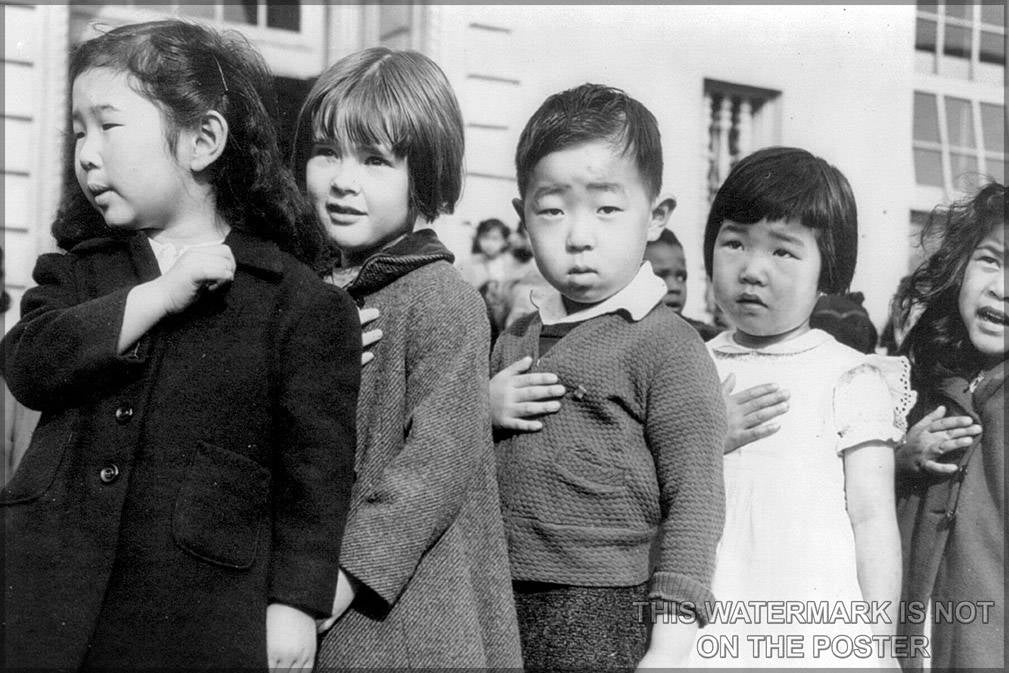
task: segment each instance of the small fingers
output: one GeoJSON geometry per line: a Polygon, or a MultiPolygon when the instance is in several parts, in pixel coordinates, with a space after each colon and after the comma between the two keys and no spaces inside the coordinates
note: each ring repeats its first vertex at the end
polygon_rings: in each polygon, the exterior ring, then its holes
{"type": "Polygon", "coordinates": [[[541,430],[543,426],[539,421],[516,418],[502,421],[501,427],[506,429],[527,432],[536,432],[541,430]]]}
{"type": "Polygon", "coordinates": [[[759,409],[744,414],[743,420],[744,428],[751,429],[787,412],[789,408],[789,404],[784,401],[771,406],[759,409]]]}
{"type": "Polygon", "coordinates": [[[372,307],[367,308],[359,308],[359,320],[362,326],[376,319],[379,315],[379,309],[372,307]]]}
{"type": "Polygon", "coordinates": [[[742,405],[755,400],[764,396],[780,392],[784,394],[784,399],[787,399],[788,395],[787,391],[782,391],[779,385],[772,383],[768,383],[751,387],[733,395],[733,397],[738,404],[742,405]]]}
{"type": "Polygon", "coordinates": [[[561,406],[560,402],[555,400],[543,402],[524,402],[514,405],[514,412],[517,417],[526,418],[557,412],[561,406]]]}
{"type": "Polygon", "coordinates": [[[525,402],[549,399],[562,397],[566,392],[563,385],[531,385],[517,388],[515,392],[515,399],[519,402],[525,402]]]}
{"type": "Polygon", "coordinates": [[[732,372],[721,382],[723,397],[728,397],[732,392],[734,388],[735,384],[735,376],[732,372]]]}
{"type": "Polygon", "coordinates": [[[745,416],[755,415],[763,411],[774,409],[779,409],[775,412],[761,420],[779,415],[787,411],[788,406],[787,402],[790,396],[787,391],[773,391],[765,394],[759,397],[740,404],[740,412],[745,416]]]}
{"type": "Polygon", "coordinates": [[[956,464],[942,463],[930,460],[926,460],[922,462],[921,467],[923,471],[938,475],[947,475],[955,473],[959,469],[956,464]]]}
{"type": "Polygon", "coordinates": [[[382,330],[378,329],[366,331],[362,335],[362,346],[366,348],[377,342],[382,338],[383,334],[382,330]]]}
{"type": "Polygon", "coordinates": [[[524,357],[501,370],[502,373],[515,374],[520,374],[529,369],[532,365],[532,356],[524,356],[524,357]]]}
{"type": "MultiPolygon", "coordinates": [[[[971,427],[976,425],[970,416],[951,416],[934,420],[930,424],[928,429],[932,432],[937,432],[961,428],[971,427]]],[[[978,432],[980,432],[980,426],[976,426],[979,428],[978,432]]]]}
{"type": "Polygon", "coordinates": [[[938,444],[939,453],[945,453],[969,447],[974,441],[974,437],[959,437],[961,438],[949,439],[943,441],[938,444]]]}
{"type": "MultiPolygon", "coordinates": [[[[516,388],[524,388],[540,386],[551,386],[558,383],[558,378],[555,374],[547,372],[539,372],[530,374],[520,374],[515,376],[513,384],[516,388]]],[[[561,390],[560,395],[564,392],[563,386],[558,386],[561,390]]]]}
{"type": "Polygon", "coordinates": [[[774,434],[780,429],[780,425],[773,423],[762,425],[742,431],[740,434],[741,443],[746,444],[765,438],[774,434]]]}
{"type": "Polygon", "coordinates": [[[374,359],[374,354],[369,351],[363,351],[361,357],[361,365],[363,366],[367,364],[374,359]]]}

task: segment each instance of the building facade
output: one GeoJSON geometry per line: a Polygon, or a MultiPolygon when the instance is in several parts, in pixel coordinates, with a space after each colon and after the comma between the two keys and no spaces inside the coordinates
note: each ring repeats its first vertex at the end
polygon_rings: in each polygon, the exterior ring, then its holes
{"type": "MultiPolygon", "coordinates": [[[[466,183],[456,213],[434,224],[452,248],[464,252],[474,223],[491,216],[515,224],[513,153],[524,122],[548,94],[589,81],[621,87],[650,107],[660,122],[665,152],[664,189],[679,201],[670,223],[685,247],[690,268],[688,314],[700,316],[707,310],[701,244],[709,199],[736,159],[759,147],[775,144],[799,145],[830,160],[849,177],[860,205],[860,253],[854,288],[866,294],[866,307],[878,325],[884,321],[890,296],[916,256],[911,237],[930,209],[969,187],[970,177],[983,172],[1004,180],[1004,6],[929,3],[890,5],[654,5],[632,6],[425,4],[318,4],[248,0],[238,3],[4,3],[4,245],[7,289],[16,301],[29,284],[35,256],[54,247],[48,232],[58,198],[67,86],[65,74],[67,48],[106,26],[176,15],[244,31],[262,51],[275,72],[282,97],[281,126],[288,129],[301,97],[324,66],[356,49],[377,44],[424,51],[442,66],[458,94],[466,124],[466,183]]],[[[17,316],[16,305],[6,316],[8,327],[17,316]]]]}

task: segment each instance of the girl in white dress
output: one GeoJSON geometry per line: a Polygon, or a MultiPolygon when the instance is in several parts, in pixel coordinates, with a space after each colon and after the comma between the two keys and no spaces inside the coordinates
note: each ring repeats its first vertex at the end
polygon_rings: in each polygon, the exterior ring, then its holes
{"type": "Polygon", "coordinates": [[[771,381],[790,392],[789,410],[777,420],[778,430],[744,446],[725,446],[726,524],[718,550],[712,589],[718,602],[709,612],[710,625],[700,631],[692,664],[717,667],[877,667],[885,663],[895,629],[901,574],[893,488],[893,449],[904,433],[903,417],[913,400],[907,384],[907,362],[890,359],[894,375],[886,375],[887,362],[840,344],[826,332],[809,328],[810,314],[820,294],[846,291],[853,275],[857,251],[856,207],[848,182],[837,169],[802,149],[769,148],[750,155],[735,166],[714,200],[705,231],[705,264],[718,303],[735,327],[707,343],[722,378],[742,389],[771,381]]]}

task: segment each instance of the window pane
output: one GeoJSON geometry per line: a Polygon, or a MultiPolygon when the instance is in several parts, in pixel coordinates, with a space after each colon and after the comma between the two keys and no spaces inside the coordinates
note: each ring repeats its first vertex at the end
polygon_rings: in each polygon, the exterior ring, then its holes
{"type": "Polygon", "coordinates": [[[273,28],[295,31],[300,31],[300,3],[291,3],[287,0],[287,2],[267,2],[267,26],[273,28]]]}
{"type": "Polygon", "coordinates": [[[945,4],[945,12],[947,16],[969,19],[973,18],[972,13],[973,7],[969,4],[964,4],[964,0],[948,0],[945,4]]]}
{"type": "Polygon", "coordinates": [[[948,139],[948,145],[975,148],[975,140],[972,115],[970,102],[963,99],[945,97],[946,108],[948,139]]]}
{"type": "Polygon", "coordinates": [[[982,134],[985,150],[992,151],[1005,152],[1004,135],[1006,120],[1004,107],[996,104],[981,103],[980,107],[982,122],[982,134]]]}
{"type": "Polygon", "coordinates": [[[982,32],[979,47],[979,61],[1005,66],[1006,55],[1005,50],[1005,36],[1001,34],[988,32],[982,32]]]}
{"type": "Polygon", "coordinates": [[[222,4],[224,20],[228,22],[256,25],[257,21],[258,4],[256,0],[243,0],[240,2],[226,2],[222,4]]]}
{"type": "Polygon", "coordinates": [[[924,51],[934,52],[936,47],[936,22],[930,20],[918,19],[916,22],[916,34],[915,49],[924,51]]]}
{"type": "Polygon", "coordinates": [[[934,95],[915,92],[914,97],[914,126],[913,135],[914,139],[937,143],[940,142],[939,129],[937,113],[936,99],[934,95]]]}
{"type": "Polygon", "coordinates": [[[965,58],[969,58],[971,50],[971,35],[969,29],[957,26],[947,24],[945,30],[945,41],[943,53],[949,56],[965,58]]]}
{"type": "Polygon", "coordinates": [[[975,155],[952,152],[950,154],[951,176],[955,184],[960,177],[977,172],[977,159],[975,155]]]}
{"type": "Polygon", "coordinates": [[[981,5],[981,18],[982,22],[993,25],[1004,26],[1005,22],[1005,9],[1002,0],[997,0],[993,2],[986,2],[981,5]]]}
{"type": "Polygon", "coordinates": [[[944,187],[940,152],[932,150],[914,149],[914,155],[915,175],[917,184],[944,187]]]}
{"type": "Polygon", "coordinates": [[[919,11],[923,11],[933,13],[933,14],[937,13],[937,2],[928,2],[919,0],[917,3],[917,7],[919,11]]]}
{"type": "Polygon", "coordinates": [[[209,3],[205,4],[184,4],[179,7],[180,14],[190,17],[213,19],[215,7],[213,3],[209,3]]]}
{"type": "Polygon", "coordinates": [[[1005,183],[1005,164],[1003,159],[998,159],[989,157],[986,162],[987,164],[987,175],[996,181],[1003,184],[1005,183]]]}

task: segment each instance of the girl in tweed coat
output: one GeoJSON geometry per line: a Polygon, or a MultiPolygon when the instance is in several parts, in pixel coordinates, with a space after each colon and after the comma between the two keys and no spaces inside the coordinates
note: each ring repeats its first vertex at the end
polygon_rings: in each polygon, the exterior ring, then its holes
{"type": "Polygon", "coordinates": [[[445,76],[433,62],[420,54],[376,48],[349,55],[324,72],[311,91],[299,117],[295,169],[339,253],[339,267],[330,274],[331,281],[345,287],[360,307],[377,308],[383,337],[374,349],[375,361],[364,368],[358,414],[357,480],[342,548],[340,580],[334,602],[334,619],[324,624],[318,664],[324,668],[513,668],[521,665],[507,556],[497,494],[487,394],[488,323],[482,299],[451,266],[452,256],[431,230],[413,231],[417,218],[429,221],[451,210],[460,192],[463,131],[460,110],[445,76]]]}

